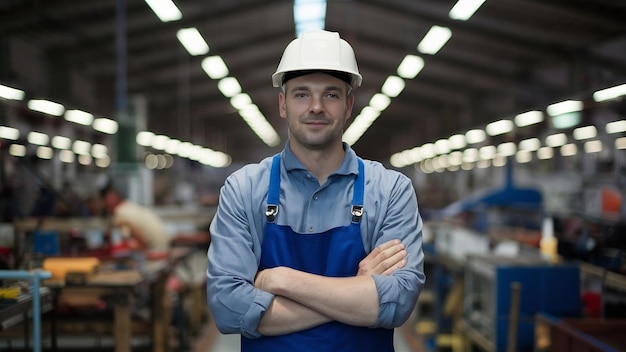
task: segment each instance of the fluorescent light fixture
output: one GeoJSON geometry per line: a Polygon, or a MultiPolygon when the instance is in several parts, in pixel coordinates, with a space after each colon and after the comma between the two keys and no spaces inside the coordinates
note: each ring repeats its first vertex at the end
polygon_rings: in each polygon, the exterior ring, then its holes
{"type": "Polygon", "coordinates": [[[497,154],[503,156],[510,156],[514,155],[517,151],[517,147],[515,143],[513,142],[506,142],[498,145],[497,150],[497,154]]]}
{"type": "Polygon", "coordinates": [[[556,116],[568,113],[581,111],[583,108],[583,102],[576,100],[568,100],[561,102],[552,104],[547,107],[547,113],[551,116],[556,116]]]}
{"type": "Polygon", "coordinates": [[[352,124],[347,128],[342,137],[345,142],[351,145],[357,142],[362,135],[380,115],[380,111],[370,106],[365,106],[361,111],[355,118],[352,124]]]}
{"type": "Polygon", "coordinates": [[[10,140],[17,140],[19,137],[20,133],[18,129],[10,127],[4,126],[0,126],[0,138],[10,140]]]}
{"type": "Polygon", "coordinates": [[[500,167],[505,166],[507,162],[507,158],[503,156],[497,155],[496,155],[492,161],[492,165],[495,167],[500,167]]]}
{"type": "Polygon", "coordinates": [[[182,18],[182,14],[175,4],[170,0],[144,0],[156,15],[162,22],[167,22],[174,21],[178,20],[182,18]]]}
{"type": "Polygon", "coordinates": [[[177,139],[171,139],[166,142],[164,151],[170,154],[176,154],[178,147],[181,143],[181,141],[177,139]]]}
{"type": "Polygon", "coordinates": [[[136,140],[137,144],[138,144],[145,147],[151,146],[153,142],[152,142],[155,136],[155,134],[151,132],[147,131],[140,131],[142,132],[138,132],[136,136],[136,140]]]}
{"type": "Polygon", "coordinates": [[[159,150],[165,150],[166,146],[166,144],[170,138],[171,137],[169,137],[165,135],[155,135],[152,141],[152,148],[159,150]]]}
{"type": "Polygon", "coordinates": [[[477,161],[479,156],[479,152],[477,148],[468,148],[463,151],[463,155],[462,159],[464,163],[472,163],[477,161]]]}
{"type": "Polygon", "coordinates": [[[39,132],[32,131],[28,134],[27,139],[27,141],[32,144],[37,145],[47,145],[49,141],[49,137],[47,134],[39,132]]]}
{"type": "Polygon", "coordinates": [[[486,139],[486,134],[484,130],[478,129],[473,129],[466,132],[465,135],[466,140],[467,144],[474,144],[482,142],[486,139]]]}
{"type": "Polygon", "coordinates": [[[327,0],[294,0],[293,12],[296,31],[296,37],[299,37],[303,32],[319,29],[324,29],[325,25],[326,11],[327,0]]]}
{"type": "Polygon", "coordinates": [[[519,150],[515,155],[516,162],[521,163],[527,163],[531,161],[532,161],[532,154],[530,151],[524,150],[519,150]]]}
{"type": "Polygon", "coordinates": [[[104,157],[108,155],[108,149],[105,145],[97,143],[98,144],[93,144],[91,148],[91,155],[95,158],[100,158],[104,157]]]}
{"type": "Polygon", "coordinates": [[[235,109],[239,110],[247,106],[248,105],[252,104],[252,100],[250,96],[248,94],[244,93],[239,93],[230,98],[230,103],[235,109]]]}
{"type": "Polygon", "coordinates": [[[191,150],[193,145],[189,142],[181,142],[177,147],[177,149],[176,154],[181,157],[185,158],[189,157],[191,150]]]}
{"type": "Polygon", "coordinates": [[[51,159],[53,155],[53,151],[52,148],[44,146],[40,146],[36,148],[36,156],[42,159],[51,159]]]}
{"type": "Polygon", "coordinates": [[[562,156],[573,156],[577,154],[577,147],[575,144],[571,143],[570,144],[566,144],[560,147],[560,152],[562,156]]]}
{"type": "Polygon", "coordinates": [[[461,151],[456,151],[451,153],[450,152],[448,160],[451,166],[459,166],[462,164],[462,160],[463,154],[461,151]]]}
{"type": "Polygon", "coordinates": [[[24,99],[25,95],[24,91],[14,88],[3,85],[0,85],[0,98],[10,100],[20,100],[20,101],[24,99]]]}
{"type": "Polygon", "coordinates": [[[114,134],[118,132],[119,127],[117,122],[111,119],[105,118],[98,118],[93,121],[93,123],[92,127],[96,130],[103,133],[110,134],[114,134]]]}
{"type": "Polygon", "coordinates": [[[553,156],[554,152],[552,147],[543,147],[538,150],[537,151],[537,157],[542,160],[551,159],[553,156]]]}
{"type": "Polygon", "coordinates": [[[221,79],[228,76],[229,72],[228,68],[223,60],[220,56],[211,56],[202,60],[201,66],[203,69],[211,79],[221,79]]]}
{"type": "Polygon", "coordinates": [[[437,152],[434,143],[426,143],[420,147],[421,154],[423,158],[428,159],[428,158],[432,158],[437,155],[437,152]]]}
{"type": "Polygon", "coordinates": [[[449,13],[449,17],[456,20],[460,20],[465,21],[469,19],[482,5],[486,0],[458,0],[449,13]]]}
{"type": "Polygon", "coordinates": [[[225,77],[218,82],[218,88],[222,93],[225,97],[230,98],[242,92],[242,88],[236,78],[232,77],[225,77]]]}
{"type": "Polygon", "coordinates": [[[618,149],[626,149],[626,137],[620,137],[615,140],[615,148],[618,149]]]}
{"type": "Polygon", "coordinates": [[[402,61],[398,67],[397,72],[400,77],[407,79],[412,79],[416,77],[419,72],[423,69],[424,65],[424,60],[420,56],[412,55],[407,55],[402,61]]]}
{"type": "Polygon", "coordinates": [[[519,150],[530,151],[534,151],[538,150],[541,146],[541,141],[537,138],[528,138],[530,139],[526,139],[519,142],[519,150]]]}
{"type": "Polygon", "coordinates": [[[591,126],[580,127],[573,130],[573,135],[574,139],[579,140],[581,140],[593,138],[597,136],[597,130],[595,126],[589,125],[591,126]]]}
{"type": "Polygon", "coordinates": [[[588,141],[584,143],[584,149],[586,153],[594,153],[601,152],[603,148],[602,142],[599,140],[591,140],[593,141],[588,141]]]}
{"type": "Polygon", "coordinates": [[[385,110],[390,104],[391,103],[391,99],[386,95],[381,93],[377,93],[370,99],[369,104],[372,107],[377,110],[381,112],[385,110]]]}
{"type": "Polygon", "coordinates": [[[435,26],[437,25],[431,27],[429,31],[418,45],[417,48],[421,53],[433,55],[437,53],[450,38],[451,36],[451,31],[448,27],[435,26]]]}
{"type": "Polygon", "coordinates": [[[381,92],[389,97],[396,97],[402,92],[405,87],[405,83],[403,79],[397,76],[389,76],[385,81],[381,89],[381,92]]]}
{"type": "Polygon", "coordinates": [[[597,91],[593,93],[593,97],[594,101],[599,102],[603,102],[617,99],[625,95],[626,95],[626,84],[623,84],[616,86],[597,91]]]}
{"type": "Polygon", "coordinates": [[[62,136],[54,136],[51,141],[51,144],[54,148],[63,150],[70,149],[72,144],[72,142],[69,138],[62,136]]]}
{"type": "Polygon", "coordinates": [[[621,120],[612,122],[606,124],[605,129],[606,133],[609,134],[624,132],[626,132],[626,120],[621,120]]]}
{"type": "Polygon", "coordinates": [[[503,120],[496,121],[488,124],[485,129],[485,130],[488,135],[493,136],[504,134],[512,131],[514,126],[513,122],[511,120],[507,120],[503,119],[503,120]]]}
{"type": "Polygon", "coordinates": [[[577,125],[581,122],[581,112],[569,112],[552,117],[552,124],[555,128],[560,129],[565,129],[573,127],[577,125]]]}
{"type": "Polygon", "coordinates": [[[556,134],[550,135],[546,137],[545,141],[547,146],[554,148],[562,146],[566,144],[567,142],[567,136],[563,133],[558,133],[556,134]]]}
{"type": "Polygon", "coordinates": [[[87,125],[87,126],[92,124],[94,118],[92,114],[81,110],[67,110],[65,113],[64,117],[67,121],[83,125],[87,125]]]}
{"type": "Polygon", "coordinates": [[[29,101],[27,105],[30,110],[39,112],[54,116],[60,116],[64,114],[65,109],[63,105],[50,101],[42,99],[34,99],[29,101]]]}
{"type": "Polygon", "coordinates": [[[440,155],[449,153],[451,151],[448,139],[439,139],[434,143],[435,151],[440,155]]]}
{"type": "Polygon", "coordinates": [[[16,144],[11,144],[9,148],[9,153],[13,156],[20,157],[24,157],[26,154],[26,148],[24,145],[16,144]]]}
{"type": "Polygon", "coordinates": [[[539,123],[543,121],[544,119],[543,113],[540,111],[530,111],[523,113],[516,116],[514,120],[516,125],[519,127],[523,127],[539,123]]]}
{"type": "Polygon", "coordinates": [[[191,56],[206,55],[209,51],[209,47],[205,40],[196,28],[192,27],[190,28],[185,28],[177,30],[177,38],[188,52],[191,56]]]}
{"type": "Polygon", "coordinates": [[[92,159],[91,155],[87,154],[82,154],[78,156],[78,160],[79,164],[86,166],[90,165],[92,161],[92,159]]]}
{"type": "Polygon", "coordinates": [[[450,148],[454,150],[455,149],[460,149],[464,148],[467,144],[465,136],[462,134],[456,134],[448,138],[450,148]]]}
{"type": "Polygon", "coordinates": [[[90,153],[91,147],[91,143],[90,143],[86,141],[78,140],[73,141],[72,150],[75,154],[82,155],[89,155],[90,153]]]}
{"type": "Polygon", "coordinates": [[[479,149],[479,155],[480,159],[485,160],[493,159],[496,155],[497,151],[496,147],[492,145],[487,145],[489,146],[484,146],[479,149]]]}
{"type": "Polygon", "coordinates": [[[95,165],[101,168],[105,168],[109,166],[111,162],[111,160],[109,156],[107,156],[109,155],[98,158],[95,161],[95,165]]]}
{"type": "Polygon", "coordinates": [[[480,169],[484,169],[488,168],[491,164],[490,160],[488,159],[484,160],[478,160],[476,163],[476,167],[480,169]]]}
{"type": "Polygon", "coordinates": [[[65,163],[70,163],[74,162],[75,158],[75,154],[70,150],[61,150],[59,153],[59,160],[65,163]]]}

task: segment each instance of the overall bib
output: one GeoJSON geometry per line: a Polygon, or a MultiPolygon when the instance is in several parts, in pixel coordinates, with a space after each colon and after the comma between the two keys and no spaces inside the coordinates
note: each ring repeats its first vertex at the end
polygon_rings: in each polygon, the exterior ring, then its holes
{"type": "MultiPolygon", "coordinates": [[[[268,197],[267,220],[264,230],[260,270],[280,266],[285,266],[310,273],[331,277],[354,277],[358,271],[358,263],[366,256],[360,232],[360,223],[362,212],[364,185],[364,168],[362,160],[358,158],[359,166],[359,173],[355,180],[352,205],[352,221],[348,226],[335,228],[316,234],[303,234],[297,233],[287,226],[278,225],[274,223],[278,208],[280,192],[280,155],[276,155],[273,160],[268,197]]],[[[393,351],[393,329],[359,327],[351,326],[337,322],[331,322],[307,330],[280,336],[263,336],[257,339],[242,338],[242,352],[280,352],[284,351],[337,352],[389,352],[393,351]]]]}

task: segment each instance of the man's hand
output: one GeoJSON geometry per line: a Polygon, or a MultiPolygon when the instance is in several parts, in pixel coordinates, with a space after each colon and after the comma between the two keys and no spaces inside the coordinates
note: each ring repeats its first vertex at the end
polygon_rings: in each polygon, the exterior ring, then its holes
{"type": "Polygon", "coordinates": [[[405,266],[407,253],[404,246],[400,240],[391,240],[377,247],[360,262],[357,276],[362,275],[390,275],[397,270],[405,266]]]}

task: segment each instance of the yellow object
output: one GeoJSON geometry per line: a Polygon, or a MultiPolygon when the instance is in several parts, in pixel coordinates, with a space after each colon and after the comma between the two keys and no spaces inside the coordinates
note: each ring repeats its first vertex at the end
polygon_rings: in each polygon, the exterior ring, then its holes
{"type": "Polygon", "coordinates": [[[19,296],[21,291],[20,287],[8,287],[6,288],[0,288],[0,299],[17,299],[19,296]]]}
{"type": "Polygon", "coordinates": [[[45,258],[43,265],[43,269],[50,272],[52,276],[52,279],[65,279],[67,272],[78,273],[91,273],[96,271],[99,265],[99,259],[94,257],[54,257],[52,258],[45,258]]]}
{"type": "Polygon", "coordinates": [[[540,251],[543,258],[553,263],[558,262],[558,239],[554,236],[553,221],[551,217],[546,217],[543,222],[542,229],[542,236],[540,242],[540,251]]]}

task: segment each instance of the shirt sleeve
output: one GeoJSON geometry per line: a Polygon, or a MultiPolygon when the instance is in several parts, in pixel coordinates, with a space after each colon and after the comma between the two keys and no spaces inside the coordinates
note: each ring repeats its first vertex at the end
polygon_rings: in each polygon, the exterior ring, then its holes
{"type": "Polygon", "coordinates": [[[379,315],[374,327],[392,328],[401,326],[407,320],[414,309],[418,297],[422,290],[425,283],[425,277],[423,265],[424,261],[424,256],[422,248],[422,221],[418,210],[416,194],[410,180],[405,176],[398,175],[394,181],[388,183],[392,187],[389,193],[388,203],[382,206],[384,212],[378,215],[380,219],[373,240],[374,244],[372,248],[392,239],[400,239],[407,249],[407,265],[389,276],[374,275],[374,278],[379,296],[379,315]]]}
{"type": "Polygon", "coordinates": [[[251,338],[260,337],[257,328],[260,320],[274,298],[272,294],[254,288],[254,278],[258,269],[258,257],[253,250],[260,245],[256,228],[251,226],[249,202],[244,202],[241,194],[250,194],[245,177],[236,178],[231,176],[226,181],[220,192],[219,206],[210,226],[211,242],[208,252],[207,287],[207,293],[208,303],[217,327],[223,333],[227,334],[236,333],[251,338]]]}

